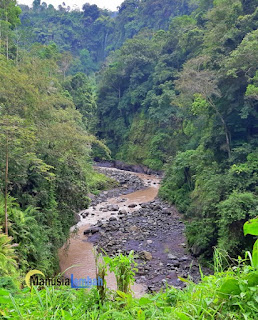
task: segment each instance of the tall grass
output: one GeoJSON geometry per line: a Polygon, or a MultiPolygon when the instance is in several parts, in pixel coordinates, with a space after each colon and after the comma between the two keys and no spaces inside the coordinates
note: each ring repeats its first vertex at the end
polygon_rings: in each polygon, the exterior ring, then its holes
{"type": "MultiPolygon", "coordinates": [[[[112,291],[106,288],[102,289],[95,287],[89,291],[84,289],[76,290],[69,287],[46,287],[41,290],[37,287],[33,287],[31,291],[27,288],[21,290],[16,294],[12,294],[6,289],[0,289],[0,319],[72,319],[77,320],[81,319],[102,320],[112,319],[117,320],[143,320],[147,319],[172,320],[223,320],[227,319],[238,320],[256,320],[258,316],[258,270],[256,266],[256,249],[254,245],[252,261],[252,265],[249,265],[249,260],[239,258],[233,266],[225,270],[225,261],[229,258],[222,252],[215,249],[214,258],[214,275],[204,276],[203,273],[201,283],[196,284],[189,280],[183,280],[187,282],[187,287],[182,290],[167,286],[164,290],[154,294],[148,294],[138,299],[133,297],[130,291],[130,287],[134,279],[135,265],[133,252],[128,256],[119,255],[112,258],[104,258],[100,255],[96,256],[98,268],[97,274],[105,278],[107,263],[115,273],[119,291],[112,291]]],[[[252,230],[247,229],[251,233],[256,233],[252,230]]]]}

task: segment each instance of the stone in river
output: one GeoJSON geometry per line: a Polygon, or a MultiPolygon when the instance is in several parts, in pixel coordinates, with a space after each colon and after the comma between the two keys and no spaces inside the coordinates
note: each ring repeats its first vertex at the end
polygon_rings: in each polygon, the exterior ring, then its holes
{"type": "Polygon", "coordinates": [[[149,204],[147,203],[142,203],[139,205],[143,208],[148,208],[149,206],[149,204]]]}
{"type": "Polygon", "coordinates": [[[127,214],[127,210],[124,208],[120,208],[118,214],[121,215],[126,215],[127,214]]]}
{"type": "Polygon", "coordinates": [[[179,261],[177,260],[172,260],[171,263],[174,267],[179,267],[180,265],[179,261]]]}
{"type": "Polygon", "coordinates": [[[171,214],[171,210],[168,208],[163,208],[162,210],[162,214],[172,215],[171,214]]]}
{"type": "Polygon", "coordinates": [[[139,228],[135,225],[132,226],[128,229],[132,232],[136,232],[138,229],[139,228]]]}
{"type": "Polygon", "coordinates": [[[175,260],[177,259],[177,257],[171,254],[168,254],[168,259],[175,260]]]}
{"type": "Polygon", "coordinates": [[[110,204],[112,205],[108,205],[107,207],[109,211],[118,211],[119,210],[119,206],[115,204],[110,204]]]}
{"type": "Polygon", "coordinates": [[[141,258],[145,259],[146,260],[151,260],[152,258],[152,254],[150,252],[146,251],[142,251],[140,254],[141,258]]]}
{"type": "Polygon", "coordinates": [[[99,232],[99,229],[95,227],[92,227],[84,231],[84,235],[91,234],[93,234],[99,232]]]}
{"type": "Polygon", "coordinates": [[[129,208],[133,208],[137,206],[137,203],[132,203],[128,205],[129,208]]]}

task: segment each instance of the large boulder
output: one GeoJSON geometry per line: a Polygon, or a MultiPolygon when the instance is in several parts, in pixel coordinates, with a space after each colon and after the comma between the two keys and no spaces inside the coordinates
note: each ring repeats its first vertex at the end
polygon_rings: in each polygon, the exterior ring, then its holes
{"type": "Polygon", "coordinates": [[[137,203],[132,203],[128,205],[129,208],[133,208],[137,206],[137,203]]]}
{"type": "Polygon", "coordinates": [[[117,221],[117,218],[113,216],[109,218],[110,223],[111,222],[113,222],[117,221]]]}
{"type": "Polygon", "coordinates": [[[171,215],[171,209],[165,207],[165,208],[162,209],[162,214],[171,215]]]}
{"type": "Polygon", "coordinates": [[[90,228],[84,231],[84,235],[93,234],[97,233],[98,231],[99,233],[99,228],[95,227],[90,227],[90,228]]]}
{"type": "Polygon", "coordinates": [[[126,209],[127,208],[120,208],[118,214],[119,215],[126,215],[128,213],[126,209]]]}
{"type": "Polygon", "coordinates": [[[108,211],[118,211],[119,210],[119,206],[116,204],[111,204],[107,206],[108,211]]]}
{"type": "Polygon", "coordinates": [[[152,254],[150,252],[146,251],[142,251],[142,253],[141,251],[139,255],[140,257],[141,258],[145,260],[149,260],[147,261],[152,260],[152,254]]]}

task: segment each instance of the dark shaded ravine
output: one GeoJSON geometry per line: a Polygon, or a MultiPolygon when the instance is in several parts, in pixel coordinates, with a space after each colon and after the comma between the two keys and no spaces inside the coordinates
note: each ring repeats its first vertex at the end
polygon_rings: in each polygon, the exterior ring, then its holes
{"type": "MultiPolygon", "coordinates": [[[[97,245],[105,250],[110,255],[120,252],[127,253],[131,250],[135,251],[139,265],[133,290],[136,296],[141,296],[147,291],[154,291],[158,290],[167,283],[181,288],[184,284],[177,276],[185,277],[189,275],[196,281],[199,276],[197,261],[187,253],[185,247],[184,226],[175,207],[169,206],[158,199],[157,196],[161,178],[155,175],[149,175],[124,171],[112,168],[100,168],[96,170],[111,176],[120,182],[121,187],[114,190],[108,190],[92,200],[92,207],[79,213],[81,219],[71,231],[77,230],[77,232],[72,232],[69,240],[59,251],[60,269],[68,278],[73,273],[76,278],[95,277],[95,264],[93,252],[93,246],[97,245]],[[76,266],[66,271],[65,270],[74,265],[76,266]]],[[[116,282],[113,274],[109,274],[107,278],[107,286],[116,289],[116,282]]]]}

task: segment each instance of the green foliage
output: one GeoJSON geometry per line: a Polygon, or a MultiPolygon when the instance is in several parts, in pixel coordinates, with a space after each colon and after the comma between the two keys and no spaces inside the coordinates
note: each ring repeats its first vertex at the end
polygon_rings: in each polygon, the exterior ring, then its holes
{"type": "Polygon", "coordinates": [[[258,236],[258,219],[256,218],[251,220],[250,220],[245,223],[243,228],[244,230],[244,235],[247,236],[245,235],[249,234],[253,235],[258,236]]]}
{"type": "Polygon", "coordinates": [[[197,114],[205,113],[208,107],[208,104],[206,100],[199,94],[195,94],[194,97],[194,103],[193,101],[191,112],[192,110],[193,115],[199,115],[197,114]]]}
{"type": "MultiPolygon", "coordinates": [[[[250,234],[251,235],[258,236],[258,218],[257,218],[250,220],[245,223],[243,228],[244,230],[244,235],[250,234]]],[[[251,263],[252,261],[252,266],[256,269],[258,269],[258,239],[257,239],[254,244],[252,254],[252,258],[251,263]]]]}
{"type": "Polygon", "coordinates": [[[7,290],[1,289],[0,293],[1,311],[1,316],[4,318],[10,317],[27,319],[32,318],[50,318],[58,317],[68,319],[151,319],[177,319],[248,319],[252,320],[256,319],[257,311],[257,295],[258,273],[251,266],[246,266],[244,261],[240,259],[238,265],[233,268],[223,272],[217,272],[213,275],[203,277],[200,283],[196,284],[186,279],[187,286],[184,290],[179,290],[172,287],[168,287],[164,290],[152,295],[145,295],[140,298],[134,298],[131,294],[118,291],[115,300],[112,296],[116,292],[111,292],[111,297],[106,299],[103,304],[99,304],[97,290],[95,288],[88,291],[82,289],[76,290],[65,287],[46,287],[40,290],[34,286],[30,293],[27,289],[15,294],[10,294],[7,290]]]}
{"type": "Polygon", "coordinates": [[[219,237],[219,246],[224,249],[235,254],[239,252],[238,246],[245,247],[246,245],[244,239],[241,235],[242,230],[244,221],[254,217],[257,215],[257,208],[258,204],[257,197],[253,193],[249,192],[242,193],[238,192],[234,192],[229,195],[227,199],[219,203],[218,208],[220,215],[219,228],[220,226],[219,237]]]}
{"type": "Polygon", "coordinates": [[[2,0],[0,4],[0,26],[1,30],[0,39],[0,54],[4,54],[5,55],[7,59],[16,57],[15,56],[15,41],[17,41],[17,39],[12,31],[14,29],[21,23],[20,20],[19,16],[21,13],[21,9],[17,6],[16,1],[17,0],[2,0]]]}
{"type": "Polygon", "coordinates": [[[21,41],[22,45],[27,47],[36,42],[43,44],[48,44],[54,41],[63,52],[71,51],[76,60],[69,62],[68,68],[71,73],[84,72],[89,75],[98,68],[99,62],[103,60],[107,49],[106,37],[108,36],[111,22],[110,14],[105,10],[100,10],[101,16],[96,19],[92,19],[78,10],[74,10],[70,11],[70,7],[65,8],[61,4],[57,10],[51,5],[46,5],[42,4],[31,9],[27,6],[21,6],[23,12],[21,16],[22,25],[19,31],[22,36],[21,41]]]}
{"type": "Polygon", "coordinates": [[[21,5],[22,10],[21,19],[22,24],[18,32],[19,32],[22,45],[28,46],[36,42],[43,44],[48,44],[54,41],[62,51],[71,51],[75,59],[69,67],[69,72],[73,74],[80,72],[90,74],[98,69],[103,61],[112,50],[120,48],[126,40],[131,38],[139,33],[142,29],[146,28],[155,30],[164,29],[168,29],[170,18],[191,12],[195,7],[190,1],[167,0],[155,1],[143,1],[143,2],[127,0],[122,3],[117,13],[113,13],[99,8],[96,5],[84,4],[83,11],[66,7],[64,3],[56,9],[51,5],[44,3],[38,3],[31,8],[25,5],[21,5]]]}
{"type": "Polygon", "coordinates": [[[128,256],[122,255],[121,253],[111,258],[107,256],[103,258],[106,264],[108,264],[110,272],[114,272],[116,279],[117,283],[118,295],[120,295],[119,291],[120,292],[127,294],[127,293],[131,292],[131,286],[134,282],[134,277],[137,270],[136,265],[137,267],[137,264],[134,260],[134,253],[135,252],[131,251],[128,256]]]}
{"type": "MultiPolygon", "coordinates": [[[[17,245],[18,265],[23,272],[32,268],[40,269],[46,274],[51,275],[58,270],[57,250],[65,241],[69,234],[70,227],[75,223],[74,213],[88,206],[90,201],[87,195],[92,191],[96,192],[107,187],[109,181],[92,170],[91,159],[91,144],[98,145],[104,154],[109,155],[109,149],[85,130],[85,123],[88,129],[93,124],[95,106],[94,97],[91,87],[86,76],[80,74],[66,80],[65,84],[61,84],[59,60],[63,58],[58,51],[56,45],[52,44],[48,46],[35,45],[30,53],[23,53],[18,68],[14,62],[0,55],[0,104],[1,108],[0,133],[0,187],[3,192],[5,185],[3,177],[6,170],[6,155],[8,155],[7,193],[8,193],[7,211],[9,220],[9,232],[17,245]],[[69,95],[64,88],[66,84],[71,91],[69,95]]],[[[0,203],[0,221],[2,226],[4,220],[4,202],[1,196],[0,203]]]]}
{"type": "MultiPolygon", "coordinates": [[[[211,257],[211,248],[216,245],[234,255],[241,253],[251,245],[249,238],[245,239],[241,234],[241,232],[244,222],[257,215],[257,197],[256,193],[257,177],[257,157],[256,153],[249,153],[246,161],[241,162],[223,170],[219,166],[211,152],[204,151],[201,147],[196,150],[189,150],[183,153],[178,153],[177,157],[173,160],[173,165],[167,166],[167,172],[160,191],[160,195],[164,198],[176,204],[179,209],[183,212],[186,219],[186,232],[189,245],[193,253],[207,258],[211,257]],[[202,233],[197,232],[201,229],[202,233]]],[[[237,158],[240,159],[240,152],[237,158]]]]}
{"type": "MultiPolygon", "coordinates": [[[[200,148],[196,150],[189,150],[178,154],[173,162],[173,166],[167,166],[167,173],[164,180],[163,186],[161,187],[160,194],[163,197],[170,200],[178,206],[181,211],[186,211],[189,205],[190,197],[190,192],[194,191],[195,184],[200,185],[196,180],[198,173],[202,174],[205,166],[212,164],[213,158],[212,152],[206,151],[202,149],[204,148],[200,148]]],[[[203,174],[206,175],[207,171],[203,174]]]]}
{"type": "Polygon", "coordinates": [[[76,108],[83,116],[83,120],[87,129],[90,130],[95,127],[96,123],[96,107],[95,96],[93,90],[92,85],[86,75],[82,73],[77,73],[77,74],[66,79],[63,85],[64,89],[68,91],[71,96],[76,108]]]}
{"type": "MultiPolygon", "coordinates": [[[[109,181],[91,168],[91,158],[106,159],[111,157],[134,163],[142,163],[154,169],[166,169],[166,174],[160,193],[163,198],[175,204],[184,216],[189,247],[194,255],[211,260],[214,245],[236,256],[253,246],[253,237],[249,234],[245,239],[241,231],[246,221],[257,215],[257,63],[257,1],[224,0],[208,1],[150,0],[146,1],[128,0],[122,3],[117,14],[100,9],[95,5],[85,4],[82,12],[59,6],[58,10],[37,0],[31,9],[23,5],[22,26],[18,28],[20,11],[14,0],[3,0],[0,6],[0,124],[0,173],[3,178],[6,167],[6,153],[10,153],[8,182],[8,210],[10,221],[10,233],[18,245],[17,249],[18,263],[22,270],[35,266],[50,274],[57,270],[56,252],[68,236],[70,227],[74,222],[74,212],[87,207],[90,201],[87,195],[91,192],[95,194],[108,187],[109,181]],[[86,76],[97,70],[105,59],[95,81],[86,76]],[[101,141],[93,137],[96,132],[101,141]]],[[[108,300],[101,307],[94,304],[103,293],[78,294],[80,301],[86,300],[91,314],[83,307],[83,315],[89,318],[141,319],[154,317],[178,319],[226,319],[255,319],[257,293],[254,285],[257,270],[245,267],[203,280],[199,287],[191,284],[182,295],[174,290],[153,298],[136,300],[128,293],[134,270],[130,270],[131,258],[120,256],[109,262],[116,272],[120,290],[119,295],[112,306],[108,300]]],[[[69,299],[76,299],[77,294],[61,290],[57,293],[66,303],[61,311],[53,291],[48,293],[55,299],[48,313],[54,317],[82,317],[69,299]]],[[[37,315],[40,319],[49,303],[44,304],[38,292],[31,298],[33,311],[40,302],[37,315]]],[[[23,297],[17,304],[13,298],[6,298],[17,318],[23,313],[23,297]]],[[[257,265],[257,240],[253,249],[253,265],[257,265]]],[[[1,197],[1,223],[3,220],[3,201],[1,197]]],[[[4,183],[2,178],[0,187],[3,191],[4,183]]]]}
{"type": "Polygon", "coordinates": [[[106,282],[107,270],[107,265],[105,261],[104,260],[102,253],[98,253],[97,251],[98,250],[94,248],[94,253],[96,268],[96,279],[102,279],[103,283],[102,285],[98,285],[97,288],[99,295],[100,300],[102,305],[107,296],[107,286],[106,282]]]}
{"type": "Polygon", "coordinates": [[[8,276],[17,276],[18,272],[17,269],[17,258],[15,254],[15,250],[12,246],[11,244],[12,238],[2,233],[2,231],[1,230],[0,237],[0,273],[1,277],[8,276]]]}

